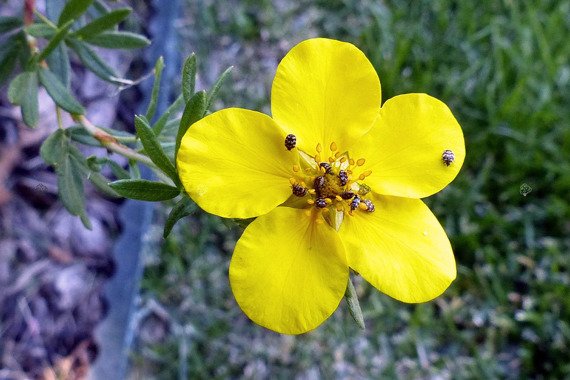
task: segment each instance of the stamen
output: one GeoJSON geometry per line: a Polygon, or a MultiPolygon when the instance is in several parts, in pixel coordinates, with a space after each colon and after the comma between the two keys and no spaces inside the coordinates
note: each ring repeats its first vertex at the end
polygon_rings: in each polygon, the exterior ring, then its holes
{"type": "Polygon", "coordinates": [[[355,160],[351,158],[350,160],[349,158],[349,163],[351,166],[355,165],[355,160]]]}
{"type": "Polygon", "coordinates": [[[343,199],[340,195],[336,195],[335,198],[337,201],[342,201],[343,199]]]}
{"type": "Polygon", "coordinates": [[[331,199],[327,197],[326,199],[325,197],[325,201],[327,205],[328,205],[332,204],[332,200],[331,199]]]}
{"type": "Polygon", "coordinates": [[[340,158],[340,163],[344,163],[347,159],[347,158],[348,157],[344,156],[340,158]]]}
{"type": "Polygon", "coordinates": [[[341,156],[342,153],[339,151],[335,153],[334,156],[336,159],[340,156],[341,156]]]}
{"type": "Polygon", "coordinates": [[[293,171],[295,172],[299,172],[300,168],[298,165],[293,165],[293,171]]]}
{"type": "Polygon", "coordinates": [[[297,182],[295,178],[291,177],[290,179],[289,177],[289,181],[291,185],[295,185],[297,182]]]}
{"type": "Polygon", "coordinates": [[[359,167],[360,166],[364,165],[365,161],[365,159],[363,158],[361,158],[357,160],[356,163],[359,167]]]}
{"type": "Polygon", "coordinates": [[[316,151],[319,153],[323,152],[322,151],[322,147],[320,143],[318,143],[316,147],[316,151]]]}
{"type": "Polygon", "coordinates": [[[335,160],[335,158],[333,157],[329,157],[328,159],[329,163],[333,163],[335,160]]]}
{"type": "Polygon", "coordinates": [[[360,173],[359,179],[362,180],[363,180],[373,172],[370,170],[368,170],[366,171],[361,174],[360,173]]]}
{"type": "Polygon", "coordinates": [[[309,194],[314,195],[316,194],[316,190],[314,189],[310,189],[308,190],[309,194]]]}
{"type": "Polygon", "coordinates": [[[315,201],[312,199],[308,199],[307,202],[310,206],[311,205],[315,204],[315,201]]]}
{"type": "Polygon", "coordinates": [[[317,153],[316,155],[315,153],[314,159],[316,163],[319,163],[321,161],[321,157],[319,153],[317,153]]]}
{"type": "Polygon", "coordinates": [[[335,152],[337,149],[337,144],[335,142],[331,142],[330,147],[331,152],[335,152]]]}

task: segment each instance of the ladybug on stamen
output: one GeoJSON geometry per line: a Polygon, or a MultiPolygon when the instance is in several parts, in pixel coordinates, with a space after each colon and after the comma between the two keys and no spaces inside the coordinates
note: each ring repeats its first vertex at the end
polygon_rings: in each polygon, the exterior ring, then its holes
{"type": "Polygon", "coordinates": [[[316,177],[313,183],[313,188],[316,190],[317,194],[320,194],[324,187],[326,183],[324,176],[320,176],[316,177]]]}
{"type": "Polygon", "coordinates": [[[348,176],[347,172],[344,170],[340,170],[338,176],[340,181],[340,185],[343,186],[345,186],[348,182],[349,177],[348,176]]]}
{"type": "Polygon", "coordinates": [[[366,210],[368,212],[373,212],[375,211],[375,207],[371,200],[367,199],[362,200],[362,201],[366,206],[367,207],[366,210]]]}
{"type": "Polygon", "coordinates": [[[350,202],[350,208],[352,212],[358,208],[361,201],[361,199],[357,196],[355,196],[352,200],[351,204],[350,202]]]}
{"type": "Polygon", "coordinates": [[[319,165],[320,167],[324,169],[326,174],[330,174],[332,170],[332,168],[330,164],[326,162],[321,162],[319,165]]]}
{"type": "Polygon", "coordinates": [[[325,199],[326,198],[320,197],[315,200],[315,206],[318,208],[325,208],[327,205],[327,203],[325,199]]]}
{"type": "Polygon", "coordinates": [[[297,196],[300,197],[304,197],[307,193],[308,189],[299,184],[295,184],[293,185],[292,186],[292,193],[297,196]]]}
{"type": "Polygon", "coordinates": [[[353,198],[355,194],[352,192],[345,192],[341,194],[340,193],[341,198],[345,200],[348,200],[353,198]]]}

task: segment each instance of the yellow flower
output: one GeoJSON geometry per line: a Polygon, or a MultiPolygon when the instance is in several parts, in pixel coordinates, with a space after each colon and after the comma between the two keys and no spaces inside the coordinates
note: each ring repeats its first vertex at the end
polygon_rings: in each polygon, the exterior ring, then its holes
{"type": "Polygon", "coordinates": [[[279,64],[272,87],[272,117],[258,112],[236,108],[225,109],[207,116],[191,127],[183,137],[177,159],[180,177],[188,194],[206,212],[229,218],[257,218],[246,229],[237,243],[231,260],[229,274],[232,291],[240,307],[255,322],[279,333],[298,334],[314,329],[333,313],[345,293],[350,267],[380,291],[403,302],[425,302],[441,294],[456,277],[456,266],[449,240],[436,218],[420,199],[438,192],[454,179],[463,163],[465,150],[461,128],[445,104],[425,94],[407,94],[394,97],[381,105],[380,81],[374,68],[362,52],[350,43],[318,38],[304,41],[293,48],[279,64]]]}

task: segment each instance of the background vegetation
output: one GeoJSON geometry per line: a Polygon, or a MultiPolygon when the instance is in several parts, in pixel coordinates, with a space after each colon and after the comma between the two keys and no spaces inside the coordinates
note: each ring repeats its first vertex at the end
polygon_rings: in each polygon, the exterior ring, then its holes
{"type": "Polygon", "coordinates": [[[178,225],[165,244],[159,240],[164,217],[157,218],[157,238],[150,242],[148,258],[140,310],[153,310],[152,317],[143,317],[134,358],[133,376],[224,378],[228,376],[252,378],[380,378],[570,378],[570,220],[570,58],[570,0],[530,2],[522,1],[359,1],[341,0],[288,2],[279,0],[187,2],[179,29],[186,51],[196,51],[201,60],[202,85],[209,85],[229,63],[236,67],[217,106],[240,106],[268,112],[270,86],[277,63],[284,53],[300,40],[318,35],[352,42],[364,50],[377,69],[382,82],[383,100],[405,92],[427,92],[448,104],[463,127],[467,144],[467,159],[459,176],[446,190],[426,200],[450,235],[458,264],[458,278],[444,295],[430,304],[402,305],[361,282],[357,286],[367,326],[365,331],[357,330],[343,302],[338,310],[320,329],[299,337],[280,336],[252,324],[239,310],[229,290],[227,271],[230,255],[240,231],[218,218],[197,212],[178,225]],[[159,322],[166,326],[166,334],[157,338],[144,333],[146,323],[156,327],[159,322]],[[533,189],[525,197],[519,190],[524,183],[533,189]]]}

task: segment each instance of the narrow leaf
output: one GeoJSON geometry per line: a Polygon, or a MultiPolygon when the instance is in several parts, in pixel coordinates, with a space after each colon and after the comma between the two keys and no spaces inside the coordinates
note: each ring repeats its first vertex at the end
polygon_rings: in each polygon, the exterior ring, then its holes
{"type": "Polygon", "coordinates": [[[182,117],[180,121],[180,126],[176,137],[175,152],[176,157],[182,138],[187,130],[192,124],[201,119],[204,115],[206,111],[206,95],[204,91],[200,91],[195,94],[187,103],[184,110],[182,117]]]}
{"type": "Polygon", "coordinates": [[[39,53],[38,57],[38,61],[42,61],[55,49],[67,34],[72,24],[72,21],[69,21],[59,28],[57,32],[49,41],[46,47],[39,53]]]}
{"type": "Polygon", "coordinates": [[[87,177],[94,186],[100,191],[107,196],[114,198],[120,197],[120,195],[112,188],[108,185],[109,181],[106,177],[99,173],[94,171],[92,171],[87,177]]]}
{"type": "Polygon", "coordinates": [[[38,80],[36,72],[27,71],[20,74],[13,79],[8,90],[8,98],[13,104],[21,106],[22,117],[25,124],[31,127],[35,127],[39,118],[38,89],[38,80]]]}
{"type": "Polygon", "coordinates": [[[77,38],[87,38],[92,37],[114,27],[127,17],[132,11],[130,8],[119,8],[107,13],[100,17],[92,21],[71,35],[77,38]]]}
{"type": "Polygon", "coordinates": [[[139,179],[126,179],[112,182],[109,184],[117,193],[126,198],[149,201],[162,201],[174,198],[180,194],[180,190],[175,187],[162,183],[139,179]]]}
{"type": "Polygon", "coordinates": [[[214,84],[211,90],[208,94],[206,105],[206,110],[209,110],[222,85],[223,83],[227,78],[230,74],[234,66],[230,66],[220,75],[214,84]]]}
{"type": "Polygon", "coordinates": [[[197,61],[195,53],[193,53],[185,60],[182,75],[182,91],[184,98],[186,102],[193,96],[195,89],[195,85],[197,66],[197,61]]]}
{"type": "Polygon", "coordinates": [[[171,114],[177,110],[180,106],[184,104],[184,98],[180,95],[167,109],[156,122],[152,127],[153,130],[158,137],[169,120],[171,114]]]}
{"type": "Polygon", "coordinates": [[[9,77],[14,69],[17,60],[18,54],[18,50],[20,46],[19,41],[15,39],[11,39],[4,44],[5,45],[0,46],[0,86],[2,86],[9,77]]]}
{"type": "Polygon", "coordinates": [[[91,44],[106,48],[117,49],[129,49],[142,48],[147,46],[152,42],[142,35],[129,32],[119,31],[111,31],[109,32],[104,32],[85,39],[85,41],[91,44]]]}
{"type": "Polygon", "coordinates": [[[151,94],[151,98],[148,106],[147,111],[145,116],[147,120],[152,120],[155,114],[157,104],[162,72],[164,68],[164,61],[162,55],[157,61],[155,65],[154,72],[154,81],[152,90],[151,94]]]}
{"type": "Polygon", "coordinates": [[[130,85],[133,81],[119,78],[115,71],[106,64],[104,62],[95,52],[86,45],[77,41],[72,40],[68,40],[68,44],[78,56],[83,64],[91,71],[103,80],[117,84],[125,84],[130,85]]]}
{"type": "Polygon", "coordinates": [[[7,16],[4,16],[0,17],[0,34],[8,32],[18,28],[22,26],[22,22],[21,18],[17,17],[7,16]]]}
{"type": "Polygon", "coordinates": [[[50,69],[57,77],[65,87],[69,89],[70,85],[70,72],[71,72],[69,55],[67,46],[63,42],[57,46],[47,58],[46,60],[50,69]]]}
{"type": "Polygon", "coordinates": [[[153,131],[149,125],[148,122],[144,116],[135,116],[135,127],[146,153],[152,161],[155,164],[176,183],[179,183],[178,176],[174,165],[164,152],[153,131]]]}
{"type": "Polygon", "coordinates": [[[93,0],[69,0],[64,7],[60,14],[58,22],[58,27],[68,22],[72,22],[76,20],[80,16],[87,11],[93,0]]]}
{"type": "Polygon", "coordinates": [[[181,200],[176,203],[169,214],[164,227],[163,234],[163,238],[167,238],[171,231],[173,227],[180,219],[190,215],[195,212],[197,208],[195,203],[192,202],[188,197],[184,196],[181,200]]]}
{"type": "Polygon", "coordinates": [[[65,129],[66,133],[72,140],[85,145],[99,147],[101,146],[101,143],[84,129],[82,126],[77,125],[65,129]]]}
{"type": "Polygon", "coordinates": [[[40,150],[40,154],[44,161],[49,164],[54,166],[62,162],[66,154],[68,141],[64,130],[58,129],[45,140],[42,144],[40,150]]]}
{"type": "Polygon", "coordinates": [[[63,204],[70,213],[77,216],[84,213],[84,193],[83,182],[80,168],[72,157],[68,153],[57,170],[58,178],[58,194],[63,204]]]}
{"type": "Polygon", "coordinates": [[[363,316],[358,299],[357,294],[351,279],[349,278],[348,284],[345,296],[349,308],[349,312],[360,329],[365,329],[365,325],[363,316]]]}
{"type": "Polygon", "coordinates": [[[73,96],[63,83],[48,69],[43,67],[39,69],[39,78],[41,83],[46,89],[49,95],[51,96],[55,103],[63,109],[73,114],[83,114],[85,111],[83,107],[73,96]]]}
{"type": "Polygon", "coordinates": [[[26,33],[34,37],[48,38],[52,38],[54,36],[58,29],[55,28],[47,24],[43,23],[35,23],[25,27],[26,33]]]}

